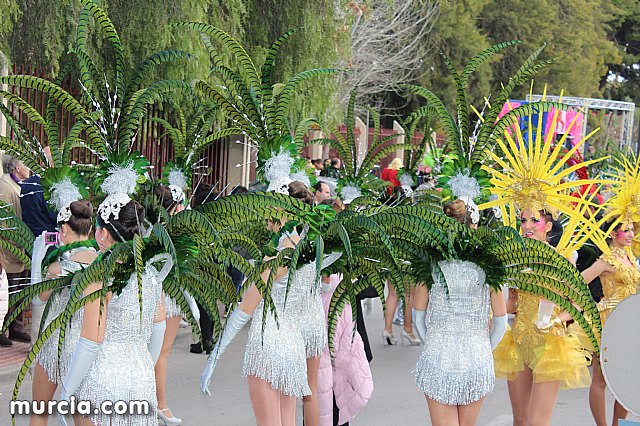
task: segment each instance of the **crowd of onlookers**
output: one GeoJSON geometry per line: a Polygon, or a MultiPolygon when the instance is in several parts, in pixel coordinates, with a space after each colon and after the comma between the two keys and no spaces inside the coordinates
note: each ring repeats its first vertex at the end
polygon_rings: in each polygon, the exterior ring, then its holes
{"type": "Polygon", "coordinates": [[[334,158],[330,159],[308,159],[311,165],[315,168],[315,172],[316,176],[328,177],[329,178],[337,179],[340,177],[341,161],[339,158],[334,158]]]}
{"type": "MultiPolygon", "coordinates": [[[[16,216],[24,221],[36,236],[45,231],[55,232],[56,222],[56,215],[47,208],[44,198],[39,176],[33,175],[31,171],[20,159],[7,155],[2,155],[2,171],[0,179],[0,200],[11,207],[16,216]]],[[[27,284],[28,274],[24,264],[13,254],[8,250],[0,249],[0,324],[3,324],[5,316],[10,315],[13,310],[8,304],[8,297],[10,292],[15,292],[27,284]]],[[[0,335],[0,346],[7,347],[12,345],[12,341],[31,342],[30,336],[24,325],[22,313],[9,325],[7,333],[0,335]]],[[[4,207],[0,213],[0,218],[6,218],[12,214],[4,207]]]]}

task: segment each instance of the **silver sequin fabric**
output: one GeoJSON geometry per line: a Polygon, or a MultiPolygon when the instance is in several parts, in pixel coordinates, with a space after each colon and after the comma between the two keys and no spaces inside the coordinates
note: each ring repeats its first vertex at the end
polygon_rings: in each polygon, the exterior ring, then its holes
{"type": "Polygon", "coordinates": [[[489,337],[490,289],[485,283],[485,272],[477,265],[469,261],[451,260],[438,263],[446,281],[449,294],[447,295],[440,275],[434,270],[432,274],[434,282],[429,294],[429,301],[425,320],[427,329],[425,341],[422,352],[413,371],[418,389],[431,399],[446,405],[465,405],[479,400],[488,394],[493,390],[495,378],[492,354],[489,337]]]}
{"type": "Polygon", "coordinates": [[[245,377],[251,375],[267,381],[275,389],[286,395],[298,397],[306,396],[311,394],[307,379],[306,361],[307,353],[300,323],[302,304],[300,298],[306,296],[305,292],[306,286],[301,282],[308,279],[311,265],[306,265],[295,272],[288,296],[286,293],[288,274],[273,282],[271,295],[275,305],[278,321],[277,325],[272,314],[268,310],[264,332],[262,331],[263,311],[264,301],[260,302],[254,313],[248,338],[243,367],[243,373],[245,377]]]}
{"type": "MultiPolygon", "coordinates": [[[[70,323],[70,327],[66,332],[64,341],[62,347],[60,362],[58,362],[58,349],[59,331],[57,328],[44,343],[36,358],[36,362],[43,367],[47,374],[50,381],[54,383],[59,384],[66,375],[70,364],[74,349],[80,336],[83,315],[83,311],[81,310],[74,314],[70,323]]],[[[58,293],[50,297],[50,308],[47,316],[43,321],[43,330],[59,315],[63,312],[68,302],[70,295],[70,289],[66,288],[58,293]]],[[[83,247],[66,251],[58,260],[61,270],[61,275],[64,276],[82,269],[82,264],[69,259],[75,254],[87,250],[96,251],[92,248],[87,248],[83,247]]]]}
{"type": "Polygon", "coordinates": [[[167,295],[165,295],[164,298],[165,307],[166,313],[166,317],[167,319],[180,316],[182,315],[182,313],[179,306],[175,300],[167,295]]]}
{"type": "Polygon", "coordinates": [[[307,358],[320,357],[327,343],[327,327],[322,298],[319,289],[319,281],[315,281],[316,267],[316,261],[305,265],[295,273],[296,285],[294,291],[301,293],[296,299],[300,304],[300,308],[297,310],[300,316],[300,328],[304,339],[307,358]]]}
{"type": "Polygon", "coordinates": [[[100,351],[75,395],[77,399],[91,401],[93,408],[105,401],[129,401],[136,400],[149,401],[149,415],[111,415],[95,414],[90,416],[90,420],[97,426],[157,426],[157,406],[154,364],[148,348],[158,304],[162,297],[162,272],[158,272],[149,261],[142,276],[142,317],[138,296],[138,283],[134,273],[123,290],[119,295],[114,295],[107,306],[107,315],[105,337],[100,351]]]}

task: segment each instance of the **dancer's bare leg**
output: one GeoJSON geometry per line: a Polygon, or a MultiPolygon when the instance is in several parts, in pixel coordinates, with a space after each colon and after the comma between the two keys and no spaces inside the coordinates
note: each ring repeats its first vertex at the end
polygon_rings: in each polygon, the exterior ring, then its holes
{"type": "Polygon", "coordinates": [[[459,426],[475,426],[477,422],[484,399],[484,398],[466,405],[462,405],[458,406],[458,410],[459,426]]]}
{"type": "Polygon", "coordinates": [[[513,426],[529,426],[529,413],[533,382],[533,377],[532,372],[529,368],[525,366],[524,371],[520,372],[515,380],[507,382],[510,399],[512,407],[513,419],[513,426]]]}
{"type": "Polygon", "coordinates": [[[385,302],[386,306],[385,315],[384,313],[385,324],[384,331],[390,334],[393,334],[392,323],[398,302],[398,297],[394,287],[389,281],[387,281],[388,287],[388,294],[385,302]]]}
{"type": "MultiPolygon", "coordinates": [[[[163,410],[168,408],[166,387],[167,371],[167,367],[173,344],[178,333],[181,317],[176,315],[175,317],[167,318],[166,323],[166,327],[162,349],[155,366],[156,388],[158,404],[158,410],[163,410]]],[[[174,417],[172,412],[166,409],[163,413],[169,417],[174,417]]]]}
{"type": "MultiPolygon", "coordinates": [[[[32,401],[44,401],[45,404],[53,399],[57,386],[56,384],[50,381],[46,371],[44,369],[40,364],[36,363],[34,373],[32,387],[32,401]]],[[[47,426],[48,418],[46,411],[41,415],[31,414],[29,424],[31,426],[47,426]]]]}
{"type": "Polygon", "coordinates": [[[307,376],[308,384],[311,390],[312,395],[303,397],[303,404],[304,422],[305,426],[317,426],[319,422],[319,405],[317,393],[317,380],[320,363],[320,357],[316,357],[314,358],[307,358],[307,376]]]}
{"type": "Polygon", "coordinates": [[[431,422],[433,426],[460,426],[458,410],[458,406],[441,404],[425,396],[428,405],[431,422]]]}
{"type": "MultiPolygon", "coordinates": [[[[272,388],[271,384],[261,379],[254,376],[248,376],[249,393],[257,426],[281,426],[281,393],[272,388]]],[[[295,417],[295,400],[294,402],[294,419],[295,417]]]]}
{"type": "Polygon", "coordinates": [[[594,354],[592,364],[592,382],[589,391],[589,404],[592,415],[597,426],[607,426],[605,395],[606,383],[600,367],[599,355],[594,354]]]}
{"type": "Polygon", "coordinates": [[[295,417],[296,419],[296,398],[291,396],[287,396],[280,393],[280,421],[282,426],[296,426],[295,417]]]}
{"type": "Polygon", "coordinates": [[[533,386],[529,411],[529,426],[548,426],[551,424],[551,420],[556,403],[560,382],[558,381],[548,382],[534,383],[533,386]]]}

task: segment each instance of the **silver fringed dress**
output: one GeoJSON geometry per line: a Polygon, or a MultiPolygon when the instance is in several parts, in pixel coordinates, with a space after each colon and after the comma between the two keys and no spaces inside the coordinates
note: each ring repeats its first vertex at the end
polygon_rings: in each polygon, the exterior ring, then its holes
{"type": "Polygon", "coordinates": [[[246,349],[243,368],[243,375],[258,377],[270,383],[273,388],[286,395],[298,397],[306,396],[311,394],[307,379],[306,361],[307,351],[301,325],[303,314],[302,307],[304,303],[300,298],[309,297],[307,293],[309,286],[307,280],[313,280],[315,275],[315,262],[302,267],[294,272],[294,277],[287,295],[288,273],[273,282],[271,296],[276,308],[278,322],[268,310],[263,333],[262,326],[264,301],[260,302],[255,311],[253,316],[246,349]]]}
{"type": "Polygon", "coordinates": [[[136,274],[131,275],[127,284],[119,295],[114,294],[107,306],[107,315],[105,336],[99,353],[75,394],[77,400],[87,400],[91,402],[92,408],[97,407],[104,401],[149,401],[149,415],[140,415],[94,414],[88,417],[94,424],[100,426],[157,426],[157,405],[154,363],[148,347],[153,328],[153,321],[157,311],[157,307],[162,297],[162,282],[171,268],[171,262],[161,255],[147,262],[142,278],[142,317],[141,314],[136,274]],[[153,266],[164,259],[166,262],[160,271],[153,266]]]}
{"type": "Polygon", "coordinates": [[[494,386],[494,368],[489,336],[490,288],[485,282],[485,272],[477,265],[469,261],[453,260],[438,262],[442,275],[434,269],[432,273],[434,283],[429,294],[429,301],[425,320],[427,329],[423,349],[414,370],[417,387],[429,398],[445,405],[465,405],[479,400],[491,392],[494,386]],[[446,280],[448,295],[445,289],[442,277],[446,280]]]}
{"type": "Polygon", "coordinates": [[[319,280],[315,281],[316,271],[316,261],[303,266],[300,270],[295,272],[295,278],[298,278],[298,271],[305,274],[296,280],[296,287],[295,291],[301,293],[296,299],[300,304],[300,326],[304,341],[307,358],[320,357],[327,343],[327,326],[322,299],[319,288],[319,280]]]}
{"type": "MultiPolygon", "coordinates": [[[[59,329],[54,330],[51,335],[44,343],[41,349],[36,356],[36,362],[43,367],[48,376],[49,380],[54,383],[59,384],[66,375],[76,345],[80,336],[83,314],[81,309],[73,315],[69,328],[66,332],[62,347],[60,362],[58,362],[58,351],[59,329]]],[[[63,312],[68,302],[70,295],[70,289],[66,288],[56,293],[52,293],[49,299],[49,310],[46,317],[43,321],[42,330],[45,330],[48,325],[58,316],[63,312]]],[[[84,265],[78,262],[71,260],[71,257],[80,252],[89,250],[95,253],[95,249],[88,247],[81,247],[64,252],[58,260],[61,271],[61,275],[65,276],[81,269],[84,265]]]]}
{"type": "Polygon", "coordinates": [[[182,314],[181,310],[178,304],[174,299],[169,296],[165,294],[164,298],[166,317],[167,319],[181,316],[182,314]]]}

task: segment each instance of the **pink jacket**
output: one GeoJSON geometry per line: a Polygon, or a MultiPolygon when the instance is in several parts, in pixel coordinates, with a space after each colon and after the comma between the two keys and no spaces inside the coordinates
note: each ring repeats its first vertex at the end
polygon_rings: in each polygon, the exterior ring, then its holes
{"type": "MultiPolygon", "coordinates": [[[[321,357],[318,378],[318,391],[320,418],[319,426],[333,426],[333,395],[335,394],[336,402],[339,412],[339,424],[345,423],[353,419],[359,410],[366,405],[373,392],[373,383],[371,371],[367,360],[362,339],[358,333],[353,334],[354,328],[351,306],[347,304],[338,321],[334,342],[335,357],[332,364],[327,344],[321,357]]],[[[323,284],[323,298],[325,314],[327,314],[332,294],[341,280],[341,275],[335,274],[330,277],[329,288],[325,291],[326,284],[323,284]]]]}

